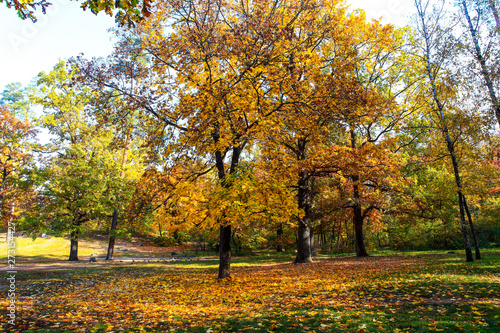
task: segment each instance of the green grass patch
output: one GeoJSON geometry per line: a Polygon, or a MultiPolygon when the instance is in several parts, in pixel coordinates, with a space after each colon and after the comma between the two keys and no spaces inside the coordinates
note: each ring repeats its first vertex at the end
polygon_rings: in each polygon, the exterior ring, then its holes
{"type": "MultiPolygon", "coordinates": [[[[70,249],[70,239],[62,237],[49,237],[43,238],[39,237],[35,239],[28,237],[16,237],[15,241],[16,247],[15,245],[16,258],[21,259],[37,259],[41,260],[46,259],[66,259],[69,257],[70,249]]],[[[92,254],[97,255],[105,255],[107,248],[98,242],[93,243],[86,241],[81,241],[79,245],[78,254],[82,257],[88,257],[92,254]]],[[[1,240],[0,245],[0,259],[6,259],[8,252],[7,244],[4,237],[0,237],[1,240]]]]}

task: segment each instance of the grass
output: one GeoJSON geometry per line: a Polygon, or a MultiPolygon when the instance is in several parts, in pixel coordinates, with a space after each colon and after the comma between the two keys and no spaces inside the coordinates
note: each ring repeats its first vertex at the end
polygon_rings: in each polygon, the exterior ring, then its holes
{"type": "MultiPolygon", "coordinates": [[[[63,260],[68,259],[70,250],[70,241],[69,237],[58,237],[48,236],[45,238],[37,237],[35,240],[30,237],[21,236],[17,236],[15,249],[16,251],[16,261],[33,263],[38,261],[63,260]]],[[[151,257],[156,254],[158,256],[169,256],[171,252],[166,252],[167,249],[163,248],[163,252],[159,253],[152,252],[151,247],[141,247],[128,241],[119,239],[116,244],[114,253],[115,257],[140,258],[146,258],[151,257]]],[[[80,260],[88,260],[91,256],[99,258],[104,258],[107,253],[108,241],[107,234],[96,239],[88,239],[82,238],[79,240],[78,253],[80,260]]],[[[8,251],[5,234],[0,233],[0,260],[6,260],[8,251]]],[[[180,251],[178,255],[184,255],[180,251]]]]}
{"type": "MultiPolygon", "coordinates": [[[[28,237],[16,237],[16,258],[21,259],[66,259],[69,257],[70,247],[70,242],[69,238],[57,237],[51,237],[43,238],[39,237],[35,239],[28,237]]],[[[81,240],[79,246],[79,255],[83,257],[90,257],[91,254],[98,255],[105,255],[106,247],[100,242],[92,242],[81,240]]],[[[7,244],[5,240],[5,234],[0,234],[0,259],[6,259],[7,255],[7,244]]]]}
{"type": "MultiPolygon", "coordinates": [[[[279,332],[500,332],[500,250],[485,250],[481,260],[466,264],[462,253],[449,254],[445,251],[379,254],[367,258],[327,255],[318,256],[313,264],[293,265],[294,254],[265,254],[232,258],[232,278],[220,282],[216,278],[218,261],[214,260],[160,263],[116,263],[109,265],[95,265],[85,262],[69,269],[47,269],[43,263],[33,263],[30,271],[20,271],[15,278],[18,297],[16,327],[21,332],[122,332],[279,332]]],[[[21,239],[17,246],[29,246],[22,254],[28,258],[49,258],[54,264],[67,255],[62,245],[69,240],[49,239],[39,243],[21,239]],[[46,249],[42,244],[51,244],[46,249]]],[[[0,321],[1,329],[11,331],[3,310],[0,321]]],[[[2,297],[2,306],[7,306],[6,297],[2,297]]],[[[96,250],[88,247],[89,253],[96,250]]]]}

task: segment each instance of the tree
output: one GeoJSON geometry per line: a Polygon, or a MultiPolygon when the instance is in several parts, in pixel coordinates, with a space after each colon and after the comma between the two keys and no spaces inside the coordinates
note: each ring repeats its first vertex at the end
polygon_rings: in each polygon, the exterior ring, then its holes
{"type": "MultiPolygon", "coordinates": [[[[467,230],[465,215],[467,211],[465,197],[463,194],[462,183],[456,151],[456,140],[452,140],[448,124],[448,116],[446,115],[445,100],[453,95],[450,82],[446,82],[446,62],[449,56],[449,52],[454,49],[448,45],[444,45],[449,38],[449,33],[446,29],[442,29],[439,23],[443,16],[442,8],[444,3],[439,4],[441,7],[433,11],[429,8],[430,4],[428,1],[414,0],[418,15],[418,31],[422,40],[422,46],[419,47],[419,56],[424,68],[433,104],[438,116],[440,129],[444,138],[453,169],[459,205],[460,217],[460,222],[467,263],[473,260],[467,230]]],[[[479,257],[478,247],[476,252],[479,257]]]]}
{"type": "Polygon", "coordinates": [[[356,256],[367,256],[364,233],[365,220],[371,220],[373,226],[381,221],[381,213],[390,201],[390,193],[401,187],[402,179],[399,170],[402,164],[404,157],[398,150],[395,140],[395,136],[409,116],[416,110],[408,105],[408,95],[414,88],[416,81],[412,73],[413,65],[406,53],[405,44],[409,37],[408,32],[404,29],[397,29],[374,22],[367,25],[366,36],[358,41],[355,46],[357,53],[354,73],[359,93],[358,102],[347,106],[353,111],[342,115],[341,121],[345,124],[346,134],[339,138],[338,144],[349,148],[349,155],[344,158],[349,161],[342,170],[342,175],[345,179],[337,183],[349,186],[339,191],[340,207],[351,210],[354,230],[356,256]]]}
{"type": "Polygon", "coordinates": [[[36,9],[38,7],[42,9],[42,13],[45,14],[47,7],[51,4],[47,0],[33,1],[11,0],[0,0],[0,2],[4,2],[8,8],[14,8],[17,12],[18,16],[23,19],[30,18],[34,22],[36,22],[36,18],[34,12],[36,9]]]}
{"type": "Polygon", "coordinates": [[[28,95],[29,95],[29,88],[25,88],[18,82],[14,82],[16,83],[7,84],[5,88],[1,94],[0,101],[0,105],[7,107],[12,112],[14,116],[20,119],[24,118],[26,120],[32,117],[32,112],[28,95]]]}
{"type": "MultiPolygon", "coordinates": [[[[297,23],[296,34],[318,11],[317,7],[335,9],[336,2],[316,7],[309,3],[290,3],[261,1],[250,4],[235,4],[216,1],[195,1],[191,2],[158,5],[157,12],[130,34],[130,38],[118,48],[110,66],[80,65],[82,76],[87,77],[95,89],[107,88],[127,98],[127,104],[141,110],[142,116],[148,126],[150,148],[170,163],[174,163],[173,157],[200,161],[193,165],[204,166],[196,173],[203,174],[214,169],[218,175],[220,191],[229,191],[237,179],[241,160],[246,148],[273,124],[272,118],[279,113],[287,111],[292,102],[285,98],[291,74],[283,65],[283,61],[289,61],[289,55],[295,47],[302,47],[301,43],[315,41],[306,39],[298,42],[294,39],[292,26],[297,23]],[[124,85],[116,79],[118,64],[122,64],[130,54],[139,54],[147,59],[143,68],[136,67],[135,78],[124,85]],[[170,29],[165,30],[164,25],[169,25],[170,29]]],[[[231,226],[222,212],[220,223],[220,279],[229,276],[231,226]]]]}
{"type": "MultiPolygon", "coordinates": [[[[122,24],[132,25],[151,15],[152,7],[155,1],[149,0],[138,1],[132,0],[119,1],[113,0],[105,0],[101,1],[97,0],[85,0],[81,6],[83,10],[90,9],[91,12],[96,15],[100,12],[104,12],[111,17],[115,11],[116,20],[122,24]]],[[[33,22],[37,22],[36,11],[37,9],[41,9],[43,14],[45,15],[47,8],[52,4],[46,0],[0,0],[0,3],[4,1],[8,8],[14,8],[20,18],[25,19],[30,18],[33,22]]]]}
{"type": "MultiPolygon", "coordinates": [[[[116,198],[117,203],[117,207],[113,211],[112,221],[107,253],[106,260],[111,260],[113,259],[116,236],[115,234],[117,229],[118,223],[119,213],[120,207],[119,200],[120,199],[116,198]]],[[[125,178],[125,170],[127,162],[127,156],[128,156],[131,144],[131,140],[132,130],[127,128],[125,136],[125,141],[122,148],[122,157],[120,165],[120,178],[125,178]]]]}
{"type": "Polygon", "coordinates": [[[112,173],[116,170],[117,165],[112,165],[108,168],[103,167],[103,160],[109,159],[105,150],[106,146],[110,142],[104,142],[104,147],[98,145],[103,143],[102,138],[97,142],[88,139],[87,143],[92,143],[91,149],[86,145],[77,144],[65,149],[65,153],[47,162],[42,169],[32,171],[36,184],[42,188],[39,194],[43,199],[31,213],[27,220],[27,226],[33,234],[49,230],[57,235],[70,234],[71,244],[69,261],[78,261],[78,241],[88,228],[92,227],[91,222],[96,223],[105,219],[111,212],[110,184],[115,182],[118,175],[112,173]]]}
{"type": "Polygon", "coordinates": [[[307,8],[288,28],[289,47],[284,53],[284,74],[288,74],[285,87],[276,98],[286,99],[287,103],[273,119],[271,130],[262,138],[263,154],[266,160],[265,169],[273,170],[275,179],[285,179],[296,192],[297,208],[302,212],[297,217],[297,255],[294,263],[304,263],[312,261],[314,232],[314,183],[319,175],[338,171],[340,162],[332,157],[332,152],[326,139],[329,129],[342,130],[336,124],[347,95],[356,96],[356,92],[349,91],[353,88],[351,77],[354,59],[351,46],[352,41],[351,32],[361,28],[360,18],[356,16],[348,18],[345,7],[339,6],[326,10],[327,3],[322,6],[307,8]],[[333,22],[342,28],[334,29],[333,22]]]}
{"type": "MultiPolygon", "coordinates": [[[[331,178],[343,188],[339,188],[337,202],[311,210],[309,215],[322,220],[335,209],[351,209],[356,239],[354,243],[359,256],[367,256],[363,233],[363,224],[367,216],[376,215],[372,210],[380,210],[387,197],[383,192],[394,186],[397,182],[400,156],[391,152],[392,141],[390,134],[411,110],[398,105],[401,93],[413,82],[407,79],[405,56],[402,50],[404,33],[376,23],[365,23],[362,17],[346,24],[351,30],[360,31],[356,38],[345,38],[343,48],[339,45],[335,45],[335,53],[342,59],[341,63],[328,62],[330,71],[323,82],[314,82],[314,87],[324,87],[316,101],[325,109],[316,107],[312,114],[303,111],[308,120],[302,120],[303,125],[318,118],[317,127],[311,130],[302,143],[301,150],[294,149],[296,156],[302,156],[306,142],[313,143],[311,134],[322,137],[320,144],[313,144],[310,148],[312,152],[310,162],[300,161],[309,168],[309,177],[315,177],[314,182],[322,182],[325,191],[325,179],[331,178]]],[[[309,127],[305,126],[292,132],[304,133],[309,127]]],[[[342,40],[342,37],[336,36],[335,41],[342,40]]],[[[319,193],[316,188],[309,193],[319,193]]]]}
{"type": "MultiPolygon", "coordinates": [[[[22,180],[21,173],[32,157],[29,150],[29,140],[35,137],[35,133],[31,124],[26,121],[24,122],[16,118],[10,110],[4,106],[0,106],[0,220],[3,226],[10,227],[15,216],[15,209],[21,205],[24,192],[19,184],[22,180]]],[[[8,231],[6,236],[9,237],[8,231]]]]}
{"type": "MultiPolygon", "coordinates": [[[[493,80],[492,69],[487,65],[488,55],[484,53],[480,43],[481,35],[480,37],[479,25],[484,18],[485,14],[479,3],[475,3],[476,11],[476,15],[473,20],[469,13],[469,7],[467,1],[461,0],[460,3],[462,13],[465,19],[465,22],[469,32],[472,43],[472,48],[471,53],[480,66],[482,76],[488,92],[493,109],[499,125],[500,125],[500,102],[498,99],[498,92],[495,88],[495,85],[493,80]]],[[[490,4],[494,14],[496,12],[494,2],[490,0],[490,4]]],[[[498,15],[494,16],[496,20],[498,15]]]]}
{"type": "Polygon", "coordinates": [[[25,219],[27,227],[34,235],[41,230],[50,230],[58,234],[70,233],[71,239],[70,261],[78,260],[78,239],[91,221],[102,221],[112,210],[114,200],[119,193],[123,194],[128,186],[120,176],[120,163],[114,151],[110,149],[114,133],[102,129],[91,119],[85,118],[83,111],[90,98],[89,92],[70,85],[73,72],[66,70],[65,62],[59,62],[50,73],[40,73],[38,77],[38,91],[32,98],[34,102],[42,106],[46,113],[41,122],[55,138],[46,150],[52,153],[45,159],[40,161],[42,167],[33,167],[31,178],[39,192],[40,199],[35,207],[25,219]]]}
{"type": "Polygon", "coordinates": [[[499,16],[497,7],[496,2],[495,0],[488,0],[488,1],[490,8],[491,11],[494,17],[496,24],[497,29],[500,29],[500,18],[499,16]]]}
{"type": "Polygon", "coordinates": [[[0,95],[1,120],[2,129],[0,163],[2,171],[2,176],[0,186],[0,215],[3,222],[8,226],[15,216],[16,205],[19,209],[29,191],[21,187],[23,170],[32,158],[29,147],[34,142],[28,142],[36,136],[32,124],[30,124],[28,118],[31,112],[26,89],[19,83],[12,83],[7,85],[4,90],[0,95]],[[24,121],[18,120],[24,116],[24,121]]]}
{"type": "MultiPolygon", "coordinates": [[[[381,96],[386,92],[378,91],[368,84],[364,87],[358,75],[365,63],[380,57],[381,68],[370,67],[372,78],[381,78],[382,67],[388,72],[393,71],[388,64],[394,55],[389,50],[394,31],[377,23],[370,24],[365,22],[363,15],[347,15],[346,8],[340,7],[324,12],[321,6],[303,16],[310,21],[303,25],[299,18],[290,29],[290,40],[294,46],[288,57],[283,60],[289,73],[287,85],[289,89],[283,91],[283,96],[290,103],[283,108],[288,112],[278,114],[273,120],[274,124],[263,140],[264,153],[268,161],[267,169],[276,170],[276,178],[285,178],[296,191],[298,207],[304,212],[298,219],[297,250],[296,263],[312,261],[315,215],[322,214],[313,209],[316,191],[314,185],[319,178],[342,171],[347,174],[352,173],[348,160],[353,159],[342,144],[331,139],[335,137],[345,137],[347,123],[361,119],[376,118],[386,112],[390,104],[381,96]]],[[[380,137],[395,124],[387,120],[387,130],[381,130],[380,137]]],[[[386,85],[396,85],[394,73],[386,85]]],[[[377,126],[373,124],[367,127],[373,132],[377,126]]],[[[369,140],[378,138],[377,134],[369,140]]],[[[362,154],[356,157],[362,159],[362,154]]]]}

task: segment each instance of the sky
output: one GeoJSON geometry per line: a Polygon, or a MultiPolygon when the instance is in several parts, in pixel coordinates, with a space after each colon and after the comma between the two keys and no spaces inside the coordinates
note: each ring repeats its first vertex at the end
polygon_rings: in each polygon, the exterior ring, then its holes
{"type": "MultiPolygon", "coordinates": [[[[41,71],[49,72],[60,58],[64,60],[82,53],[89,58],[95,56],[106,56],[112,51],[111,33],[107,30],[114,26],[114,19],[102,13],[95,15],[88,11],[84,12],[79,6],[81,2],[65,0],[52,0],[46,15],[39,15],[38,23],[33,23],[29,20],[21,20],[16,14],[15,10],[6,8],[5,3],[0,3],[0,92],[7,83],[20,82],[25,86],[41,71]]],[[[408,16],[413,10],[413,0],[347,0],[351,7],[364,9],[368,18],[378,18],[383,17],[383,22],[399,25],[405,25],[408,21],[408,16]]]]}

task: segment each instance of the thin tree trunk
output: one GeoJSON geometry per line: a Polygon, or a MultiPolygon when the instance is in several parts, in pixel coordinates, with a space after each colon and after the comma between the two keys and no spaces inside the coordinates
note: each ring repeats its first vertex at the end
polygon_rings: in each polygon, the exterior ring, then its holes
{"type": "MultiPolygon", "coordinates": [[[[107,255],[106,260],[113,260],[115,241],[115,231],[117,230],[117,226],[119,213],[119,199],[116,203],[117,209],[116,207],[113,213],[111,231],[110,230],[111,235],[109,239],[107,255]]],[[[120,178],[124,178],[125,174],[125,168],[127,161],[128,151],[130,147],[131,131],[129,128],[127,131],[125,144],[123,149],[123,153],[122,157],[121,166],[120,178]]]]}
{"type": "Polygon", "coordinates": [[[336,224],[334,224],[331,230],[329,252],[333,252],[334,250],[334,248],[338,248],[338,245],[339,241],[337,233],[335,231],[336,224]]]}
{"type": "Polygon", "coordinates": [[[15,231],[15,226],[12,222],[14,218],[15,210],[15,204],[13,201],[10,206],[10,211],[8,215],[6,220],[7,224],[6,242],[7,244],[8,245],[11,240],[10,236],[14,236],[13,235],[15,231]],[[9,227],[11,227],[13,231],[13,233],[10,233],[9,231],[9,227]]]}
{"type": "Polygon", "coordinates": [[[233,229],[231,233],[231,240],[233,244],[235,253],[238,254],[242,253],[241,252],[241,248],[238,243],[237,238],[236,229],[233,229]]]}
{"type": "MultiPolygon", "coordinates": [[[[467,228],[465,218],[465,204],[463,195],[461,191],[462,187],[457,158],[454,149],[454,145],[450,137],[448,127],[444,124],[443,130],[447,144],[448,149],[452,163],[453,168],[454,172],[455,182],[458,189],[457,192],[459,204],[461,229],[466,253],[466,262],[472,262],[473,258],[470,244],[467,232],[467,228]]],[[[440,111],[441,118],[444,122],[444,114],[442,105],[437,98],[437,94],[435,94],[438,107],[440,111]]]]}
{"type": "Polygon", "coordinates": [[[277,227],[277,252],[283,252],[283,245],[282,241],[283,235],[283,226],[280,222],[277,227]]]}
{"type": "Polygon", "coordinates": [[[445,122],[444,106],[438,96],[435,81],[436,78],[431,69],[431,59],[430,61],[431,53],[430,38],[425,18],[425,14],[423,8],[417,5],[417,9],[419,14],[422,25],[423,36],[425,41],[425,52],[424,56],[427,73],[432,90],[434,101],[438,109],[440,118],[442,122],[442,131],[446,141],[449,154],[452,162],[457,190],[460,214],[460,222],[466,256],[466,261],[469,262],[473,261],[473,258],[469,241],[465,219],[464,207],[461,192],[461,182],[456,155],[454,149],[454,145],[450,137],[448,128],[445,122]]]}
{"type": "Polygon", "coordinates": [[[463,240],[465,245],[466,253],[466,261],[468,262],[472,262],[473,258],[467,233],[467,231],[465,221],[465,214],[464,209],[463,198],[460,192],[458,193],[459,199],[461,225],[463,240]]]}
{"type": "MultiPolygon", "coordinates": [[[[484,57],[477,37],[477,33],[473,26],[471,19],[469,15],[467,6],[465,1],[463,0],[462,5],[464,12],[465,17],[467,21],[472,40],[474,44],[475,50],[475,58],[479,63],[481,67],[481,71],[486,84],[498,123],[500,124],[500,104],[497,97],[491,77],[487,67],[485,58],[484,57]]],[[[498,16],[495,16],[496,21],[498,16]]],[[[490,0],[490,4],[492,3],[490,0]]],[[[497,25],[498,27],[498,20],[497,25]]]]}
{"type": "Polygon", "coordinates": [[[78,231],[72,231],[71,234],[71,243],[69,261],[78,261],[78,231]]]}
{"type": "MultiPolygon", "coordinates": [[[[464,247],[466,252],[466,258],[467,262],[472,262],[473,260],[469,239],[467,233],[467,228],[465,220],[465,212],[463,196],[461,190],[461,181],[458,164],[455,151],[454,150],[454,146],[449,134],[448,128],[445,124],[443,129],[445,137],[452,162],[454,172],[455,182],[458,189],[457,194],[458,194],[460,215],[460,221],[462,234],[464,243],[464,247]]],[[[436,99],[441,116],[441,119],[444,120],[444,115],[443,108],[440,102],[437,98],[437,94],[435,92],[436,99]]]]}
{"type": "MultiPolygon", "coordinates": [[[[473,260],[469,239],[467,233],[467,228],[465,220],[465,212],[463,196],[461,190],[461,180],[456,154],[454,150],[454,146],[449,134],[448,127],[444,124],[443,130],[447,144],[448,149],[452,163],[453,168],[454,172],[455,182],[458,189],[457,192],[459,204],[460,216],[460,222],[464,245],[466,253],[466,262],[472,262],[473,260]]],[[[444,114],[442,105],[437,98],[437,94],[435,91],[436,101],[441,115],[441,119],[444,120],[444,114]]],[[[433,85],[433,89],[435,89],[434,84],[433,85]]]]}
{"type": "Polygon", "coordinates": [[[497,29],[500,29],[500,19],[497,8],[495,2],[495,0],[489,0],[489,2],[490,8],[495,19],[497,29]]]}
{"type": "Polygon", "coordinates": [[[113,232],[117,229],[118,215],[118,209],[113,212],[112,224],[111,229],[111,235],[109,239],[108,249],[107,254],[107,256],[105,260],[113,260],[115,241],[115,236],[113,232]]]}
{"type": "Polygon", "coordinates": [[[462,194],[463,197],[464,207],[468,218],[469,224],[473,238],[475,250],[475,255],[476,259],[481,259],[481,257],[478,239],[477,240],[477,235],[474,227],[471,214],[469,210],[467,202],[465,196],[462,194]]]}
{"type": "Polygon", "coordinates": [[[327,237],[326,230],[323,229],[321,236],[321,241],[322,245],[326,250],[327,244],[327,237]]]}

